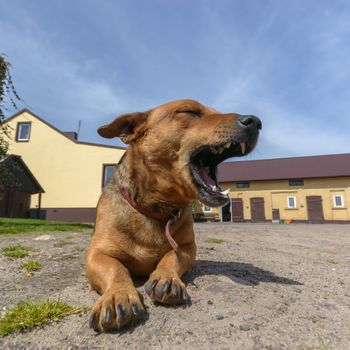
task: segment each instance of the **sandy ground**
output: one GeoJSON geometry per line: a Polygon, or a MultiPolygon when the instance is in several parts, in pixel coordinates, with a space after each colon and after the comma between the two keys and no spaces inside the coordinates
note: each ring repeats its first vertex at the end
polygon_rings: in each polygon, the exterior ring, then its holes
{"type": "MultiPolygon", "coordinates": [[[[144,281],[137,281],[145,298],[147,313],[143,321],[134,327],[112,334],[95,334],[88,326],[88,314],[69,316],[61,321],[26,333],[10,335],[0,339],[0,348],[5,349],[271,349],[298,349],[302,350],[319,349],[350,349],[350,225],[322,225],[224,224],[213,223],[195,225],[198,248],[197,260],[193,268],[184,278],[192,299],[189,305],[178,307],[154,306],[141,288],[144,281]],[[226,241],[220,244],[206,243],[208,237],[222,238],[226,241]]],[[[30,277],[17,266],[28,258],[14,260],[0,257],[0,311],[11,308],[24,299],[59,298],[74,305],[91,306],[97,298],[97,294],[89,291],[83,269],[85,251],[75,252],[74,247],[86,248],[90,237],[90,233],[51,233],[48,240],[34,240],[43,234],[12,235],[0,236],[0,246],[17,243],[39,248],[40,252],[31,253],[43,263],[43,269],[30,277]],[[59,248],[54,245],[63,238],[69,243],[59,248]]]]}

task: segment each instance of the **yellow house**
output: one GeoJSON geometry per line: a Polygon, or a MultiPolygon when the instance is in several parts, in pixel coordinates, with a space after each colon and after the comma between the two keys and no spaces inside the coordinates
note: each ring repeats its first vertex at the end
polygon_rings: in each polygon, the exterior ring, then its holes
{"type": "MultiPolygon", "coordinates": [[[[102,188],[114,171],[117,163],[124,153],[125,148],[78,141],[75,132],[62,132],[25,108],[6,120],[13,130],[9,152],[13,157],[4,161],[18,163],[23,171],[17,176],[27,182],[21,188],[11,188],[0,199],[0,216],[25,216],[45,218],[49,220],[82,221],[94,221],[97,203],[102,188]]],[[[196,204],[195,212],[202,211],[202,219],[238,222],[248,221],[305,222],[319,223],[326,222],[350,222],[350,154],[316,156],[229,162],[219,165],[218,178],[222,189],[230,188],[230,202],[226,207],[215,209],[196,204]]]]}
{"type": "MultiPolygon", "coordinates": [[[[75,132],[62,132],[27,109],[24,109],[6,120],[13,130],[10,144],[9,153],[20,157],[42,188],[41,193],[32,195],[26,212],[32,217],[39,217],[51,220],[80,221],[94,221],[96,205],[103,186],[114,171],[115,167],[125,150],[124,148],[79,141],[75,132]]],[[[24,207],[27,203],[19,202],[11,204],[24,207]]]]}
{"type": "Polygon", "coordinates": [[[217,219],[223,221],[241,222],[246,221],[271,221],[288,223],[293,222],[303,222],[318,223],[329,222],[350,223],[350,154],[339,154],[335,155],[328,155],[260,160],[229,162],[221,164],[218,170],[218,179],[223,189],[230,188],[230,204],[218,210],[203,207],[204,213],[215,214],[217,219]]]}

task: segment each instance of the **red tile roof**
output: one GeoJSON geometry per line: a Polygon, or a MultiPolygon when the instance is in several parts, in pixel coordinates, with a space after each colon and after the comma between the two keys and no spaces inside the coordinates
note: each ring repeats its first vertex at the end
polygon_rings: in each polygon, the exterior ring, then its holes
{"type": "Polygon", "coordinates": [[[350,176],[350,153],[345,154],[341,154],[284,158],[261,160],[225,162],[218,167],[218,178],[219,182],[243,181],[264,180],[289,179],[319,178],[330,177],[335,177],[350,176]]]}

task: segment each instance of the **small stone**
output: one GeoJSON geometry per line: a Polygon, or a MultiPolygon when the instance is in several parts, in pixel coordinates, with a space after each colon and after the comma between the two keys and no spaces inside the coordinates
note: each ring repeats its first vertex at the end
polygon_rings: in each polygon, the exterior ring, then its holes
{"type": "Polygon", "coordinates": [[[251,329],[250,325],[246,324],[243,324],[239,326],[239,329],[242,331],[249,331],[251,329]]]}
{"type": "Polygon", "coordinates": [[[224,319],[224,316],[222,314],[219,314],[214,317],[218,320],[220,320],[224,319]]]}
{"type": "Polygon", "coordinates": [[[213,302],[210,300],[208,300],[207,303],[209,305],[213,305],[213,302]]]}

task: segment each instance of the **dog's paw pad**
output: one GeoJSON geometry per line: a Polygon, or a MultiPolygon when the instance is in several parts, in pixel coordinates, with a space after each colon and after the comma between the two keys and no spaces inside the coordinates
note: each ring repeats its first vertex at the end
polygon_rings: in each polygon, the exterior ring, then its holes
{"type": "Polygon", "coordinates": [[[190,297],[186,291],[186,287],[182,281],[178,278],[174,277],[158,277],[152,276],[146,283],[144,287],[146,292],[151,298],[153,301],[170,305],[179,304],[189,301],[190,297]]]}
{"type": "Polygon", "coordinates": [[[106,292],[101,296],[93,307],[89,322],[89,326],[97,332],[107,332],[112,330],[119,329],[125,326],[133,323],[137,320],[141,318],[144,312],[144,308],[136,289],[134,293],[118,292],[106,292]]]}

